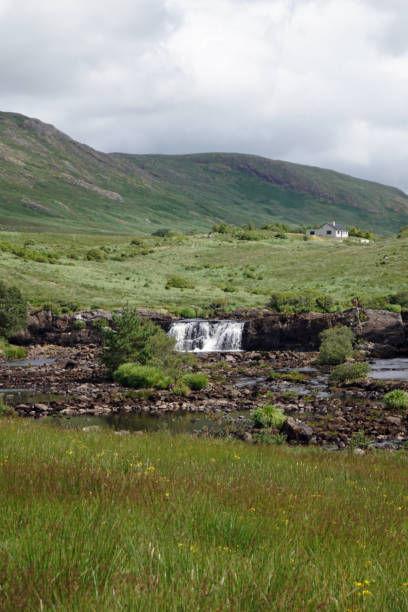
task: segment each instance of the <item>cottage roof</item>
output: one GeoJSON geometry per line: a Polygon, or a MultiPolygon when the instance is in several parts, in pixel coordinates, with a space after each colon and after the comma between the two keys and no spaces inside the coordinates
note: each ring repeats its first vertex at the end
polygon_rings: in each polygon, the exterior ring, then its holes
{"type": "Polygon", "coordinates": [[[324,223],[321,227],[328,225],[330,227],[331,227],[336,230],[343,231],[348,231],[346,226],[341,225],[328,223],[324,223]]]}

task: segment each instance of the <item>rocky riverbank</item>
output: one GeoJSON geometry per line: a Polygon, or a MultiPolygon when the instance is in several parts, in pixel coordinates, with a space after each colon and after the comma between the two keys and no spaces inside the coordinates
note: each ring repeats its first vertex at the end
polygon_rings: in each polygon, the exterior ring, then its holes
{"type": "Polygon", "coordinates": [[[358,433],[364,431],[366,438],[379,448],[385,447],[398,448],[408,441],[408,415],[383,409],[382,398],[385,392],[396,387],[408,389],[408,382],[377,381],[368,379],[362,382],[342,385],[336,389],[329,388],[327,372],[314,368],[315,353],[284,351],[200,355],[199,360],[200,369],[208,374],[211,383],[204,390],[180,397],[169,391],[156,391],[147,394],[124,388],[108,380],[98,360],[99,347],[95,345],[66,346],[32,346],[28,360],[55,359],[52,363],[19,367],[3,363],[0,367],[0,386],[8,402],[12,403],[20,416],[39,418],[56,416],[66,418],[81,416],[121,416],[134,414],[159,415],[205,414],[215,419],[228,417],[228,428],[222,427],[212,435],[233,435],[248,441],[256,440],[260,431],[253,427],[250,415],[251,410],[266,403],[278,404],[288,417],[283,431],[289,443],[316,444],[335,450],[346,448],[358,433]],[[11,390],[22,390],[16,394],[11,390]]]}

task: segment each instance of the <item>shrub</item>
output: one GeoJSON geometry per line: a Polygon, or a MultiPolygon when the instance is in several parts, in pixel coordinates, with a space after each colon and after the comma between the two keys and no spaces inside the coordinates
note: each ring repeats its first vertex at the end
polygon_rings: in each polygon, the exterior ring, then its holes
{"type": "Polygon", "coordinates": [[[178,312],[182,317],[187,319],[191,319],[196,317],[196,312],[195,308],[191,307],[183,307],[185,308],[181,308],[178,312]]]}
{"type": "Polygon", "coordinates": [[[369,364],[365,362],[357,362],[355,363],[345,364],[337,366],[330,374],[330,382],[345,382],[357,380],[366,377],[366,376],[370,370],[369,364]]]}
{"type": "Polygon", "coordinates": [[[152,233],[152,236],[159,237],[169,237],[173,236],[174,232],[171,230],[167,228],[160,228],[158,229],[152,233]]]}
{"type": "Polygon", "coordinates": [[[27,303],[25,299],[18,288],[13,286],[9,287],[0,280],[0,336],[9,337],[27,324],[27,303]]]}
{"type": "Polygon", "coordinates": [[[104,344],[101,356],[101,360],[111,373],[117,369],[121,364],[128,362],[137,362],[144,365],[153,359],[157,361],[159,357],[163,360],[174,348],[175,340],[168,337],[161,328],[150,321],[141,319],[137,311],[125,308],[122,315],[113,315],[113,328],[103,327],[104,337],[104,344]]]}
{"type": "Polygon", "coordinates": [[[172,389],[173,394],[180,396],[187,396],[189,395],[191,391],[189,386],[187,385],[182,382],[177,385],[175,385],[172,389]]]}
{"type": "Polygon", "coordinates": [[[390,303],[400,305],[403,310],[408,309],[408,292],[407,290],[403,290],[390,297],[390,303]]]}
{"type": "Polygon", "coordinates": [[[104,253],[100,249],[96,248],[94,248],[89,250],[86,254],[86,259],[89,261],[105,261],[106,257],[104,253]]]}
{"type": "Polygon", "coordinates": [[[317,361],[323,365],[337,365],[342,363],[353,354],[353,350],[352,342],[354,338],[353,332],[347,327],[338,327],[325,330],[320,334],[321,343],[319,355],[317,361]]]}
{"type": "Polygon", "coordinates": [[[172,380],[161,368],[154,366],[142,365],[135,363],[124,363],[113,373],[113,379],[123,385],[129,386],[137,389],[154,387],[155,388],[166,389],[171,385],[172,380]]]}
{"type": "Polygon", "coordinates": [[[189,280],[179,276],[174,275],[169,277],[165,286],[165,289],[178,288],[182,289],[189,288],[194,288],[194,284],[189,280]]]}
{"type": "Polygon", "coordinates": [[[200,390],[204,388],[208,385],[208,379],[206,375],[202,373],[193,373],[187,374],[183,377],[183,382],[187,384],[192,390],[200,390]]]}
{"type": "Polygon", "coordinates": [[[268,306],[273,310],[277,312],[290,313],[306,313],[317,309],[316,304],[316,295],[310,291],[305,291],[301,293],[287,292],[277,292],[272,294],[268,306]]]}
{"type": "Polygon", "coordinates": [[[408,409],[408,393],[402,390],[396,389],[384,395],[384,403],[387,409],[408,409]]]}
{"type": "Polygon", "coordinates": [[[255,426],[260,427],[268,428],[273,427],[280,429],[286,420],[286,417],[283,412],[279,407],[270,404],[266,404],[255,409],[252,413],[252,418],[254,422],[255,426]]]}

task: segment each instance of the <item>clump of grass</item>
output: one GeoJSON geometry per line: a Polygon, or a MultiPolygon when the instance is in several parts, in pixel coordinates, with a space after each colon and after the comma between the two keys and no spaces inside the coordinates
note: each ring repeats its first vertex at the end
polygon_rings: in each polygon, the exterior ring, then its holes
{"type": "Polygon", "coordinates": [[[400,389],[396,389],[384,395],[384,403],[386,408],[399,410],[400,409],[404,409],[404,410],[408,409],[408,393],[400,389]]]}
{"type": "Polygon", "coordinates": [[[252,419],[256,427],[272,428],[272,427],[280,429],[286,420],[287,417],[283,413],[282,409],[274,405],[266,404],[255,409],[252,413],[252,419]]]}
{"type": "Polygon", "coordinates": [[[261,431],[254,434],[254,442],[258,444],[271,445],[281,445],[285,443],[287,439],[286,435],[282,433],[276,433],[272,430],[266,429],[261,430],[261,431]]]}
{"type": "Polygon", "coordinates": [[[300,382],[305,379],[305,375],[297,370],[285,372],[278,372],[272,371],[266,374],[267,380],[272,380],[276,379],[287,380],[295,382],[300,382]]]}
{"type": "Polygon", "coordinates": [[[113,373],[113,379],[120,384],[135,388],[151,388],[166,389],[172,384],[172,378],[165,373],[161,368],[154,366],[142,365],[135,363],[124,363],[113,373]]]}
{"type": "Polygon", "coordinates": [[[0,339],[0,350],[6,358],[11,360],[18,359],[24,359],[28,354],[28,349],[20,346],[10,345],[5,339],[0,339]]]}
{"type": "Polygon", "coordinates": [[[356,448],[360,448],[363,449],[368,448],[368,447],[370,443],[371,442],[369,436],[368,438],[363,429],[353,433],[349,442],[349,448],[352,450],[356,448]]]}
{"type": "Polygon", "coordinates": [[[15,415],[15,411],[13,407],[8,405],[4,400],[3,396],[1,394],[0,397],[0,417],[5,416],[11,416],[15,415]]]}
{"type": "Polygon", "coordinates": [[[208,377],[203,373],[190,373],[192,374],[187,374],[183,376],[183,381],[190,389],[195,390],[200,390],[204,388],[208,385],[208,377]]]}
{"type": "Polygon", "coordinates": [[[370,365],[365,362],[357,362],[355,363],[343,364],[336,367],[331,373],[329,378],[330,382],[349,382],[354,381],[365,378],[370,370],[370,365]]]}

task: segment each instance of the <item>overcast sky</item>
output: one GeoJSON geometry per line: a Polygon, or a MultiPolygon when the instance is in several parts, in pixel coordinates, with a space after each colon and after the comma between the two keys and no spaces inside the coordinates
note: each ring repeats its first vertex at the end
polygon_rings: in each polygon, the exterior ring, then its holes
{"type": "Polygon", "coordinates": [[[0,110],[19,112],[49,122],[76,139],[106,152],[117,151],[139,153],[184,153],[210,151],[230,151],[255,154],[334,169],[400,187],[408,192],[408,0],[0,0],[0,110]]]}

